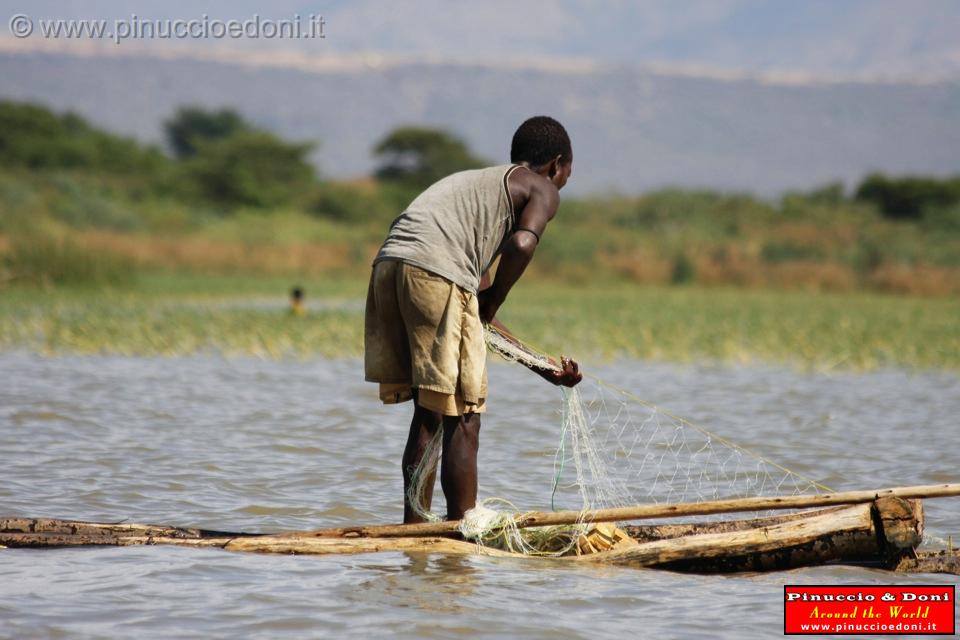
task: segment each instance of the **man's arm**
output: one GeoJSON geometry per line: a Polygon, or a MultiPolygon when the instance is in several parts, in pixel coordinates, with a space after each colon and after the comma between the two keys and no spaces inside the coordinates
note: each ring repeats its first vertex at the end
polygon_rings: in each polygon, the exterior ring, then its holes
{"type": "MultiPolygon", "coordinates": [[[[488,321],[483,320],[481,313],[481,320],[497,329],[504,338],[519,348],[523,348],[521,344],[513,338],[512,332],[501,322],[497,319],[493,318],[488,321]]],[[[481,297],[492,285],[492,281],[488,270],[481,275],[479,290],[481,297]]]]}
{"type": "MultiPolygon", "coordinates": [[[[572,387],[579,383],[582,379],[582,375],[579,371],[579,365],[575,360],[561,356],[559,365],[552,357],[543,354],[531,354],[546,357],[555,368],[546,368],[520,361],[522,365],[554,385],[560,385],[572,387]]],[[[510,330],[498,319],[494,318],[488,324],[496,329],[504,339],[523,351],[529,350],[515,338],[510,330]]],[[[480,286],[481,292],[489,288],[491,284],[489,273],[485,272],[482,276],[480,286]]]]}
{"type": "MultiPolygon", "coordinates": [[[[504,338],[523,350],[524,346],[512,337],[513,333],[494,316],[512,287],[520,277],[529,263],[547,224],[555,216],[559,203],[558,191],[551,183],[546,187],[531,187],[530,196],[522,210],[517,226],[501,256],[495,279],[492,283],[488,272],[482,273],[478,296],[481,320],[499,330],[504,338]]],[[[573,360],[562,356],[559,365],[550,357],[550,362],[560,370],[524,364],[529,369],[555,385],[574,386],[582,380],[578,364],[573,360]]]]}
{"type": "Polygon", "coordinates": [[[531,260],[548,223],[556,214],[559,204],[559,193],[554,185],[542,177],[531,174],[529,182],[529,194],[518,218],[518,222],[501,255],[496,276],[491,286],[484,290],[482,286],[479,298],[481,320],[486,323],[493,321],[497,312],[514,285],[521,276],[531,260]]]}

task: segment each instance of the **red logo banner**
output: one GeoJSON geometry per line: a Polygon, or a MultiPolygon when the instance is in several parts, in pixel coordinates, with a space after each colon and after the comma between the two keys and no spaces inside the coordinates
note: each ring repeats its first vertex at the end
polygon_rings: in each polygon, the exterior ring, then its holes
{"type": "Polygon", "coordinates": [[[896,635],[909,634],[932,635],[953,635],[955,631],[956,585],[929,585],[867,586],[785,585],[784,590],[784,631],[785,635],[821,634],[896,635]]]}

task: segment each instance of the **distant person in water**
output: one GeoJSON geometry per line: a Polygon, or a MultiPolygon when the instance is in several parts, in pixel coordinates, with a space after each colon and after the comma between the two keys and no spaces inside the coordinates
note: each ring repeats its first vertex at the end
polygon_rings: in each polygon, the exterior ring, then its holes
{"type": "MultiPolygon", "coordinates": [[[[486,352],[483,323],[489,323],[510,334],[494,317],[530,262],[546,228],[557,212],[560,191],[571,176],[573,156],[570,138],[562,125],[551,117],[537,116],[524,121],[513,135],[510,164],[459,172],[438,181],[420,194],[392,224],[387,237],[375,259],[368,289],[365,322],[365,380],[379,384],[379,397],[385,404],[414,400],[413,417],[402,461],[405,493],[404,522],[417,522],[421,519],[406,497],[412,475],[433,435],[442,428],[441,485],[446,499],[448,520],[460,519],[476,502],[480,414],[486,411],[487,389],[486,352]],[[501,259],[492,282],[489,270],[496,257],[501,259]]],[[[561,357],[561,372],[530,368],[553,384],[573,387],[582,379],[577,362],[561,357]]],[[[435,478],[428,478],[422,501],[424,508],[430,506],[435,478]]]]}
{"type": "Polygon", "coordinates": [[[301,287],[297,286],[291,290],[290,297],[290,314],[297,316],[301,316],[305,315],[304,291],[301,287]]]}

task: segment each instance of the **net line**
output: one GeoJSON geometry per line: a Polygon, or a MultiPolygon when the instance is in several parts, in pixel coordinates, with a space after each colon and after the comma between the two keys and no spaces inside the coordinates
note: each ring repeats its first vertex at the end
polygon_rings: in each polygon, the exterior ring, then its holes
{"type": "MultiPolygon", "coordinates": [[[[563,401],[560,441],[555,454],[551,509],[594,509],[652,503],[697,502],[764,495],[794,495],[830,491],[829,487],[591,374],[585,374],[585,380],[572,390],[561,386],[563,401]],[[566,478],[566,470],[574,469],[574,478],[566,478]]],[[[501,357],[530,366],[558,371],[559,367],[548,357],[500,329],[488,325],[486,336],[489,348],[501,357]]]]}
{"type": "MultiPolygon", "coordinates": [[[[563,396],[559,442],[553,458],[553,479],[550,491],[551,510],[587,510],[648,504],[690,502],[774,495],[782,496],[831,491],[829,487],[593,375],[585,373],[585,379],[574,388],[560,387],[563,396]]],[[[561,555],[573,549],[578,538],[589,530],[589,522],[550,530],[518,529],[510,524],[523,512],[503,498],[487,498],[466,514],[460,530],[466,538],[486,546],[493,546],[532,555],[561,555]],[[493,505],[508,506],[507,511],[498,511],[493,505]]],[[[487,325],[485,333],[488,348],[505,359],[544,371],[561,371],[554,360],[502,330],[487,325]]],[[[424,521],[438,521],[442,518],[422,505],[425,483],[434,477],[440,457],[442,430],[438,430],[416,469],[412,469],[407,501],[424,521]]]]}

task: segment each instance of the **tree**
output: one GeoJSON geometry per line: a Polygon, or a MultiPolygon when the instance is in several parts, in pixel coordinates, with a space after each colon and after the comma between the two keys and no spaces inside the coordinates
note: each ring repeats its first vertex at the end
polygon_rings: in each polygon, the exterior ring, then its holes
{"type": "Polygon", "coordinates": [[[59,115],[39,105],[0,100],[0,165],[19,166],[34,169],[77,169],[126,174],[148,175],[168,162],[158,150],[142,146],[132,139],[108,133],[92,126],[84,118],[72,113],[59,115]]]}
{"type": "Polygon", "coordinates": [[[266,207],[288,204],[307,191],[315,180],[314,170],[305,157],[314,145],[288,143],[267,132],[257,131],[244,131],[227,137],[198,143],[195,155],[184,165],[204,195],[211,200],[226,205],[266,207]]]}
{"type": "Polygon", "coordinates": [[[875,173],[866,177],[858,187],[855,196],[859,200],[874,203],[884,215],[891,218],[908,219],[919,219],[929,212],[947,208],[960,202],[960,178],[941,179],[909,176],[897,178],[888,177],[880,173],[875,173]]]}
{"type": "Polygon", "coordinates": [[[429,128],[408,126],[395,129],[379,142],[374,149],[374,153],[380,163],[375,173],[378,178],[400,182],[413,187],[424,188],[443,177],[458,171],[484,166],[486,162],[472,154],[464,141],[445,131],[429,128]]]}
{"type": "Polygon", "coordinates": [[[255,129],[233,110],[223,109],[216,111],[209,111],[193,106],[186,106],[178,109],[174,116],[165,122],[164,126],[169,145],[178,159],[189,158],[196,154],[198,146],[206,142],[227,138],[239,133],[255,129]]]}

